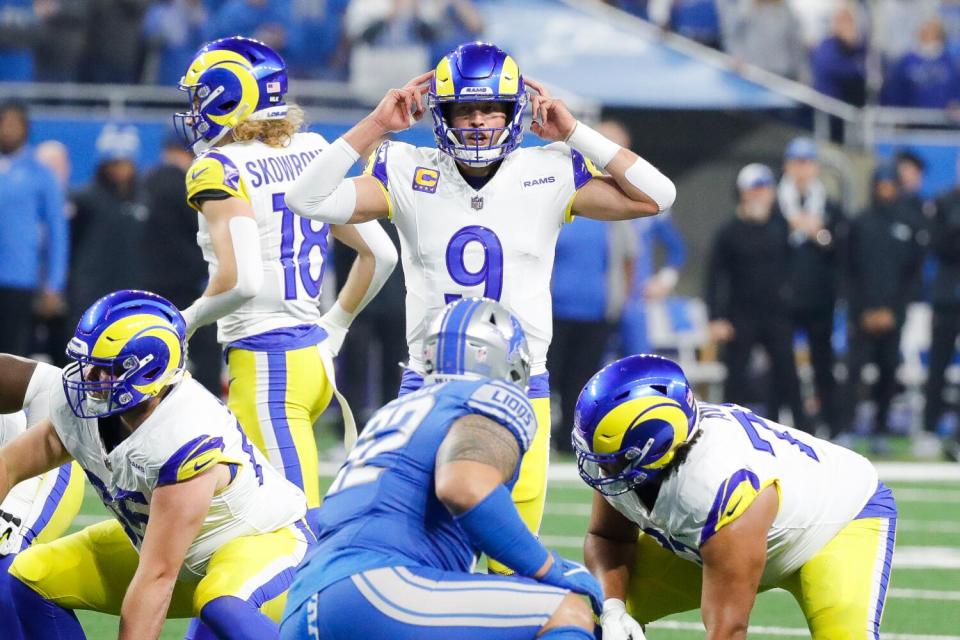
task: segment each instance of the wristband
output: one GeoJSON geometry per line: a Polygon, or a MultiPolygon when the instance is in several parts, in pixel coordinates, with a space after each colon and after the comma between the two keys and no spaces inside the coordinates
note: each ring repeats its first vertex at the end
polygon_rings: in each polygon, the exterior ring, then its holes
{"type": "Polygon", "coordinates": [[[573,130],[566,141],[569,146],[575,149],[593,162],[596,167],[603,170],[622,147],[604,136],[600,133],[578,120],[573,130]]]}
{"type": "Polygon", "coordinates": [[[468,511],[456,517],[455,520],[479,550],[523,576],[531,577],[535,575],[547,560],[549,553],[529,530],[520,518],[513,503],[510,493],[501,483],[481,501],[468,511]]]}

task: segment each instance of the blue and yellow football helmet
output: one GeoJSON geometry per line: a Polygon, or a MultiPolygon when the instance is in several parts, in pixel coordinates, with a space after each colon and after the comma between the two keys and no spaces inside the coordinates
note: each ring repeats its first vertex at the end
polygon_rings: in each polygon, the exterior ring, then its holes
{"type": "Polygon", "coordinates": [[[604,495],[619,495],[655,479],[672,460],[679,446],[691,440],[698,428],[697,407],[693,392],[681,368],[671,360],[659,356],[642,354],[623,358],[602,369],[587,382],[578,399],[575,409],[573,439],[580,475],[586,483],[604,495]]]}
{"type": "Polygon", "coordinates": [[[440,60],[431,83],[428,99],[433,120],[435,141],[439,149],[459,161],[476,166],[484,166],[502,159],[520,145],[523,133],[522,121],[528,98],[522,76],[514,59],[501,49],[490,43],[474,42],[461,45],[440,60]],[[452,127],[449,116],[452,105],[457,103],[487,101],[503,103],[507,110],[507,127],[486,129],[452,127]],[[490,143],[470,142],[470,135],[479,131],[490,133],[490,143]]]}
{"type": "Polygon", "coordinates": [[[210,148],[232,129],[245,120],[284,118],[287,112],[284,97],[287,91],[287,76],[285,64],[281,56],[264,43],[246,37],[234,36],[216,40],[206,45],[197,52],[179,84],[179,89],[188,93],[191,110],[174,114],[174,126],[186,144],[198,153],[210,148]]]}
{"type": "Polygon", "coordinates": [[[173,304],[161,296],[146,291],[122,290],[103,296],[85,311],[66,350],[67,355],[73,362],[63,372],[63,386],[71,410],[80,418],[99,418],[122,412],[160,394],[166,386],[176,383],[182,378],[186,361],[186,329],[183,317],[173,304]]]}

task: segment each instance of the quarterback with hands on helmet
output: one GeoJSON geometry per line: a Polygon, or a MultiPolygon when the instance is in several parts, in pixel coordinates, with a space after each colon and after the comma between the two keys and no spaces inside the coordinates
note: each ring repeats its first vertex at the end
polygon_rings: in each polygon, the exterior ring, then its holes
{"type": "Polygon", "coordinates": [[[186,372],[186,328],[180,312],[166,299],[145,291],[123,290],[106,295],[85,311],[66,351],[72,363],[64,369],[0,353],[0,413],[45,404],[50,415],[0,448],[0,501],[14,485],[75,459],[113,518],[52,541],[35,543],[18,553],[9,569],[13,606],[26,639],[78,640],[86,637],[74,611],[80,608],[119,616],[120,640],[148,640],[159,637],[166,618],[197,618],[188,634],[191,640],[276,638],[283,597],[296,567],[315,538],[305,523],[305,494],[275,471],[245,437],[234,414],[186,372]]]}
{"type": "Polygon", "coordinates": [[[575,409],[573,439],[581,478],[596,491],[584,549],[585,563],[602,584],[606,599],[601,616],[604,640],[643,639],[641,625],[681,611],[700,609],[708,640],[745,639],[756,593],[776,587],[789,591],[799,604],[814,640],[841,638],[878,638],[894,547],[897,512],[891,491],[880,482],[873,464],[853,451],[760,417],[744,407],[697,402],[681,368],[666,358],[637,354],[615,362],[598,372],[584,387],[575,409]]]}
{"type": "Polygon", "coordinates": [[[491,43],[469,42],[442,56],[435,69],[413,78],[402,87],[388,91],[376,108],[310,163],[286,194],[287,205],[300,216],[333,224],[360,224],[386,217],[397,227],[406,291],[406,333],[409,355],[399,395],[411,394],[424,384],[423,344],[429,320],[452,300],[480,296],[500,302],[519,319],[531,347],[531,377],[527,392],[539,424],[536,439],[524,456],[512,496],[523,520],[535,534],[541,525],[546,492],[550,426],[550,387],[546,361],[553,330],[550,286],[556,242],[562,227],[576,214],[609,221],[654,215],[670,206],[675,196],[675,185],[650,163],[575,119],[562,101],[554,98],[542,84],[524,77],[515,58],[491,43]],[[405,130],[430,113],[435,145],[416,146],[399,141],[385,141],[371,157],[361,177],[344,177],[362,153],[387,133],[405,130]],[[521,147],[529,106],[533,117],[532,130],[550,144],[521,147]]]}

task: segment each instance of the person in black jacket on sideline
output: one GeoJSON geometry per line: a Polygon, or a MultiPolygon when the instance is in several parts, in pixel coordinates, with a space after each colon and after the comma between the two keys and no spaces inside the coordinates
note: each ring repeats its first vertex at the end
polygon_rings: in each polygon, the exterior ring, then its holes
{"type": "Polygon", "coordinates": [[[848,283],[849,287],[849,340],[848,391],[844,396],[844,426],[852,432],[863,366],[870,362],[875,363],[880,373],[872,392],[876,402],[875,429],[871,445],[875,453],[884,454],[889,448],[886,438],[890,405],[896,389],[896,371],[899,360],[899,344],[907,306],[922,256],[927,231],[917,227],[909,204],[899,197],[894,166],[883,164],[874,175],[873,204],[852,222],[849,243],[848,283]]]}
{"type": "MultiPolygon", "coordinates": [[[[143,181],[142,194],[147,213],[146,223],[147,229],[141,240],[141,255],[144,287],[165,297],[181,309],[190,305],[205,289],[208,278],[207,264],[197,246],[198,213],[186,203],[185,174],[195,157],[174,134],[164,139],[161,162],[147,174],[143,181]]],[[[191,337],[189,345],[189,367],[193,376],[218,398],[222,395],[221,373],[223,366],[223,355],[216,336],[216,325],[202,327],[191,337]]]]}
{"type": "Polygon", "coordinates": [[[820,179],[820,167],[816,142],[809,138],[796,138],[789,143],[784,154],[784,173],[778,187],[778,205],[790,227],[790,307],[794,328],[803,330],[807,335],[820,421],[834,428],[836,421],[834,362],[832,338],[837,290],[837,283],[840,279],[840,248],[846,233],[846,221],[840,206],[828,197],[825,186],[820,179]]]}
{"type": "MultiPolygon", "coordinates": [[[[932,286],[932,304],[933,308],[932,339],[929,354],[928,378],[925,391],[926,401],[924,417],[924,424],[927,440],[934,439],[943,411],[943,394],[945,383],[945,371],[955,353],[957,340],[960,335],[960,183],[937,199],[935,214],[932,221],[931,248],[937,262],[936,274],[932,286]]],[[[947,456],[956,461],[960,456],[960,446],[955,436],[941,444],[947,456]]]]}
{"type": "Polygon", "coordinates": [[[790,317],[789,288],[790,257],[788,248],[789,226],[777,208],[773,173],[763,164],[748,164],[738,174],[737,185],[740,200],[736,217],[721,228],[715,237],[707,274],[706,300],[710,316],[710,331],[713,341],[725,343],[724,360],[727,370],[724,395],[729,402],[744,404],[752,399],[749,388],[748,369],[752,348],[758,344],[765,348],[771,363],[771,380],[766,396],[768,414],[775,416],[784,404],[790,407],[796,428],[806,429],[807,423],[801,399],[793,351],[793,329],[790,317]]]}

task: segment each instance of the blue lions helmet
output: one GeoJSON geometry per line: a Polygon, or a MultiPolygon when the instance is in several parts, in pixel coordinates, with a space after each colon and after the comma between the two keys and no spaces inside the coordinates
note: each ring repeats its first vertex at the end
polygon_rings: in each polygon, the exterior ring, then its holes
{"type": "Polygon", "coordinates": [[[525,334],[518,320],[503,305],[490,299],[476,297],[454,300],[438,313],[430,323],[424,343],[423,358],[427,384],[452,379],[469,379],[488,378],[504,380],[514,384],[526,391],[530,375],[530,356],[525,334]]]}
{"type": "Polygon", "coordinates": [[[579,396],[575,409],[573,439],[580,475],[586,483],[604,495],[619,495],[655,479],[672,460],[679,446],[690,441],[698,429],[697,406],[692,390],[681,368],[671,360],[658,356],[642,354],[625,357],[605,367],[589,380],[579,396]]]}
{"type": "Polygon", "coordinates": [[[241,122],[248,120],[284,118],[288,110],[283,97],[287,91],[287,76],[285,63],[279,54],[263,43],[249,38],[234,36],[216,40],[206,45],[197,52],[179,84],[179,89],[188,93],[191,110],[174,114],[174,126],[186,145],[199,153],[211,147],[241,122]]]}
{"type": "Polygon", "coordinates": [[[68,343],[66,354],[73,362],[63,372],[63,386],[71,410],[80,418],[99,418],[122,412],[160,394],[164,388],[182,379],[186,360],[186,327],[183,317],[173,304],[161,296],[146,291],[122,290],[103,296],[84,312],[73,337],[68,343]]]}
{"type": "Polygon", "coordinates": [[[511,56],[493,44],[474,42],[460,46],[440,60],[431,83],[428,98],[433,119],[436,144],[441,151],[466,164],[484,166],[502,159],[519,146],[523,135],[522,120],[527,101],[524,83],[517,64],[511,56]],[[486,129],[452,127],[450,117],[453,105],[461,103],[487,101],[500,103],[506,108],[506,127],[486,129]],[[478,132],[490,134],[488,144],[478,140],[470,141],[478,132]]]}

